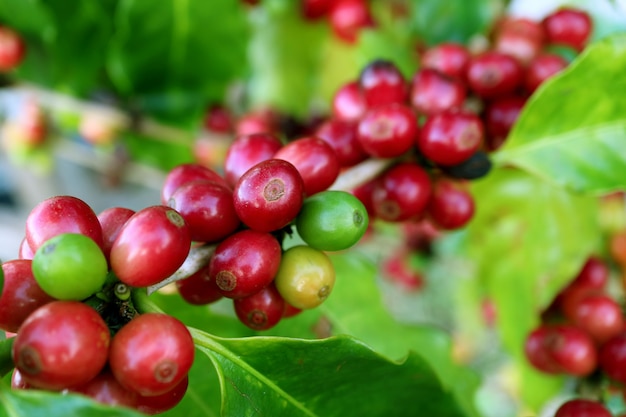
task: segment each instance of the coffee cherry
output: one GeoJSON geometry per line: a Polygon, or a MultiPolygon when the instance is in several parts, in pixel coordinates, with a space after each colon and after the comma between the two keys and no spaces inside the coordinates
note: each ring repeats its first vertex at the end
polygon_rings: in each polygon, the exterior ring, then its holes
{"type": "Polygon", "coordinates": [[[437,226],[443,229],[450,230],[458,229],[466,225],[474,215],[475,207],[474,199],[470,191],[465,188],[461,183],[447,179],[441,178],[434,183],[431,196],[427,208],[427,213],[437,226]]]}
{"type": "Polygon", "coordinates": [[[439,71],[427,68],[423,68],[415,73],[412,80],[410,95],[410,100],[413,107],[417,112],[426,115],[432,115],[443,111],[460,109],[464,104],[466,96],[466,89],[464,84],[458,79],[450,77],[439,71]]]}
{"type": "Polygon", "coordinates": [[[275,326],[282,319],[285,309],[285,304],[284,300],[273,284],[265,287],[253,294],[243,298],[238,298],[233,301],[234,309],[237,316],[242,323],[253,330],[267,330],[275,326]]]}
{"type": "Polygon", "coordinates": [[[259,109],[256,109],[241,116],[237,121],[235,125],[235,135],[236,137],[260,133],[278,134],[279,132],[278,116],[270,109],[263,108],[259,109]]]}
{"type": "Polygon", "coordinates": [[[179,164],[168,172],[164,181],[161,191],[161,201],[162,205],[166,205],[174,192],[181,186],[187,183],[198,180],[204,180],[215,181],[228,186],[225,180],[218,173],[211,169],[202,165],[195,163],[179,164]]]}
{"type": "Polygon", "coordinates": [[[573,399],[565,402],[558,408],[554,417],[612,417],[612,414],[600,403],[595,401],[584,399],[573,399]]]}
{"type": "Polygon", "coordinates": [[[397,164],[384,172],[372,190],[371,200],[375,216],[386,221],[397,222],[420,216],[425,210],[431,195],[431,181],[427,172],[416,163],[406,162],[397,164]]]}
{"type": "Polygon", "coordinates": [[[624,327],[624,318],[619,304],[608,295],[592,294],[582,298],[569,314],[573,314],[568,317],[572,323],[588,333],[595,341],[599,345],[601,345],[623,331],[624,327]]]}
{"type": "Polygon", "coordinates": [[[280,159],[290,162],[298,171],[303,181],[305,195],[311,196],[330,187],[339,175],[340,165],[336,154],[333,148],[325,141],[315,136],[308,136],[299,138],[285,145],[274,154],[273,158],[280,159]]]}
{"type": "Polygon", "coordinates": [[[22,37],[14,30],[6,26],[0,26],[0,72],[5,72],[13,69],[21,63],[25,55],[26,47],[22,37]]]}
{"type": "Polygon", "coordinates": [[[210,261],[210,280],[216,282],[219,292],[224,296],[230,298],[240,298],[252,295],[271,283],[278,270],[281,260],[281,247],[275,237],[269,233],[252,230],[243,230],[228,237],[217,246],[215,252],[210,261]]]}
{"type": "Polygon", "coordinates": [[[214,181],[202,180],[196,180],[185,184],[177,188],[168,201],[167,205],[177,211],[183,218],[189,227],[192,241],[212,243],[220,241],[235,231],[241,223],[233,204],[232,190],[223,184],[214,181]]]}
{"type": "Polygon", "coordinates": [[[231,112],[224,106],[220,104],[212,104],[207,110],[203,122],[204,128],[211,132],[223,134],[231,133],[234,127],[234,121],[231,112]]]}
{"type": "Polygon", "coordinates": [[[164,393],[159,395],[145,396],[139,395],[137,399],[136,409],[142,413],[150,415],[155,415],[163,413],[173,408],[180,403],[187,391],[189,383],[189,377],[186,375],[174,388],[164,393]]]}
{"type": "Polygon", "coordinates": [[[302,16],[306,19],[311,21],[318,20],[327,16],[330,10],[334,3],[334,0],[301,0],[300,3],[300,8],[302,16]]]}
{"type": "Polygon", "coordinates": [[[315,131],[315,135],[330,145],[335,152],[338,162],[341,167],[349,167],[354,165],[367,159],[368,155],[361,146],[357,136],[357,123],[338,119],[329,119],[320,125],[315,131]]]}
{"type": "Polygon", "coordinates": [[[457,165],[470,158],[482,145],[484,138],[484,128],[481,119],[473,113],[462,111],[448,111],[431,116],[426,121],[418,137],[417,144],[420,151],[429,159],[437,164],[448,166],[457,165]]]}
{"type": "Polygon", "coordinates": [[[126,222],[135,212],[134,210],[122,207],[112,207],[104,210],[97,215],[99,221],[102,229],[103,237],[103,245],[102,250],[108,261],[109,260],[111,248],[122,227],[126,222]]]}
{"type": "Polygon", "coordinates": [[[579,9],[564,7],[551,13],[543,19],[543,25],[546,35],[546,40],[548,44],[563,45],[568,46],[580,51],[584,48],[592,32],[593,24],[591,17],[586,11],[579,9]]]}
{"type": "Polygon", "coordinates": [[[332,114],[334,118],[347,121],[358,121],[365,113],[367,109],[367,105],[359,83],[358,81],[351,81],[341,86],[335,93],[332,100],[332,114]]]}
{"type": "Polygon", "coordinates": [[[183,263],[188,255],[191,244],[190,231],[182,216],[175,210],[169,207],[157,205],[144,208],[138,211],[124,224],[112,246],[110,256],[111,269],[120,280],[126,284],[135,287],[145,287],[156,284],[173,274],[183,263]]]}
{"type": "Polygon", "coordinates": [[[26,318],[34,311],[38,308],[54,300],[55,299],[43,291],[33,276],[32,267],[32,261],[25,259],[17,259],[2,263],[0,271],[0,277],[4,276],[3,284],[0,299],[0,329],[10,332],[16,333],[26,318]]]}
{"type": "Polygon", "coordinates": [[[257,231],[268,232],[278,230],[290,223],[296,216],[301,208],[304,197],[304,185],[302,177],[294,165],[282,159],[271,159],[261,162],[249,169],[239,180],[235,186],[233,196],[235,211],[244,224],[257,231]]]}
{"type": "Polygon", "coordinates": [[[53,301],[37,309],[24,321],[15,339],[12,351],[13,361],[26,382],[35,387],[50,390],[59,390],[84,384],[91,380],[102,370],[106,363],[110,340],[109,328],[96,311],[87,305],[76,301],[53,301]]]}
{"type": "Polygon", "coordinates": [[[576,285],[590,288],[603,289],[606,285],[609,279],[610,274],[610,270],[606,262],[597,256],[590,256],[585,262],[575,278],[570,285],[576,285]]]}
{"type": "Polygon", "coordinates": [[[94,378],[84,384],[74,387],[69,390],[70,393],[81,394],[86,396],[99,403],[111,406],[122,406],[130,408],[136,408],[139,397],[137,393],[122,386],[119,382],[113,375],[108,368],[106,368],[94,378]]]}
{"type": "Polygon", "coordinates": [[[335,281],[335,270],[328,256],[323,252],[305,245],[300,245],[289,248],[285,251],[277,274],[275,278],[275,285],[284,300],[292,306],[299,309],[309,309],[319,306],[331,294],[335,281]]]}
{"type": "Polygon", "coordinates": [[[54,298],[61,300],[82,300],[94,294],[101,289],[105,282],[108,270],[107,261],[99,246],[90,238],[84,235],[71,233],[63,233],[48,240],[37,250],[32,261],[32,268],[34,276],[41,289],[54,298]]]}
{"type": "Polygon", "coordinates": [[[568,66],[568,62],[562,57],[560,55],[548,53],[542,53],[533,59],[529,64],[527,68],[524,83],[526,90],[530,93],[534,92],[543,82],[560,72],[568,66]]]}
{"type": "Polygon", "coordinates": [[[495,151],[504,143],[526,103],[527,99],[524,97],[515,95],[496,98],[487,103],[484,112],[484,121],[486,133],[486,141],[490,151],[495,151]]]}
{"type": "Polygon", "coordinates": [[[109,364],[111,371],[115,377],[125,388],[137,392],[143,396],[153,396],[163,394],[171,390],[186,377],[193,362],[195,349],[191,335],[183,323],[171,316],[157,313],[145,313],[133,319],[119,330],[111,340],[109,359],[109,364]]]}
{"type": "Polygon", "coordinates": [[[368,216],[365,206],[352,194],[342,191],[327,190],[306,199],[299,214],[296,218],[295,224],[299,235],[305,243],[314,248],[326,251],[336,251],[348,249],[357,243],[361,239],[368,227],[368,216]]]}
{"type": "Polygon", "coordinates": [[[369,110],[363,117],[358,124],[357,137],[361,146],[367,154],[375,157],[384,158],[390,158],[399,156],[410,150],[413,146],[419,133],[419,128],[416,116],[411,108],[402,104],[393,103],[391,104],[383,104],[369,110]]]}
{"type": "Polygon", "coordinates": [[[492,50],[490,50],[472,58],[467,69],[467,81],[470,89],[479,96],[483,98],[492,98],[513,93],[521,85],[523,77],[523,70],[521,65],[516,59],[509,55],[492,50]]]}
{"type": "Polygon", "coordinates": [[[598,364],[598,356],[594,342],[586,332],[572,325],[564,324],[560,325],[543,325],[531,332],[526,340],[525,349],[526,356],[532,365],[544,372],[552,374],[567,374],[577,376],[587,376],[595,370],[598,364]]]}
{"type": "Polygon", "coordinates": [[[210,279],[210,263],[209,263],[190,276],[184,279],[176,281],[176,285],[178,292],[185,301],[193,305],[205,305],[217,301],[223,297],[215,281],[210,279]]]}
{"type": "Polygon", "coordinates": [[[471,56],[466,47],[460,44],[449,42],[444,42],[433,46],[425,51],[421,58],[422,68],[428,68],[433,69],[459,80],[464,80],[467,67],[469,63],[471,56]]]}
{"type": "Polygon", "coordinates": [[[33,208],[26,219],[26,238],[31,249],[35,252],[47,240],[62,233],[76,233],[85,235],[92,239],[98,246],[103,247],[103,238],[101,226],[96,214],[88,204],[81,199],[71,196],[55,196],[42,201],[33,208]]]}
{"type": "Polygon", "coordinates": [[[335,0],[329,12],[328,18],[333,32],[338,38],[347,43],[354,43],[357,41],[359,32],[364,28],[372,25],[372,17],[369,11],[369,6],[365,0],[335,0]]]}
{"type": "Polygon", "coordinates": [[[359,84],[367,107],[371,109],[377,106],[392,104],[405,104],[408,98],[408,85],[403,75],[393,62],[384,60],[376,60],[369,63],[361,72],[359,78],[359,84]]]}
{"type": "Polygon", "coordinates": [[[256,133],[254,134],[238,136],[229,147],[224,159],[224,177],[227,183],[233,188],[242,175],[253,166],[265,160],[269,159],[282,147],[282,143],[276,135],[269,133],[256,133]]]}
{"type": "Polygon", "coordinates": [[[611,338],[600,348],[599,357],[599,363],[602,370],[608,377],[614,381],[624,384],[626,383],[626,333],[623,332],[618,335],[611,338]]]}

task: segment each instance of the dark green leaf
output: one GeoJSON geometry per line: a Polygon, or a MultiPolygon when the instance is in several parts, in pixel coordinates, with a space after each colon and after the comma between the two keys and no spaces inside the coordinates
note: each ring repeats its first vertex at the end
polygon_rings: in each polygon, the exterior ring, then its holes
{"type": "Polygon", "coordinates": [[[57,393],[35,390],[9,390],[3,384],[0,388],[0,417],[67,417],[71,416],[108,417],[139,417],[144,415],[125,408],[115,408],[101,405],[93,401],[86,397],[77,395],[61,395],[57,393]]]}
{"type": "Polygon", "coordinates": [[[462,43],[467,43],[471,37],[477,34],[484,34],[491,25],[503,2],[499,0],[455,0],[449,1],[413,0],[410,2],[413,26],[417,36],[427,45],[433,45],[447,41],[452,41],[462,43]]]}
{"type": "Polygon", "coordinates": [[[243,416],[264,415],[297,417],[302,416],[411,416],[434,415],[440,417],[465,415],[453,397],[439,381],[429,365],[419,355],[411,354],[402,361],[394,362],[375,352],[365,345],[349,337],[335,337],[323,340],[307,340],[260,337],[237,339],[222,339],[198,332],[193,332],[199,348],[212,358],[219,370],[223,392],[223,415],[243,416]]]}
{"type": "Polygon", "coordinates": [[[6,338],[0,341],[0,378],[1,378],[11,371],[14,367],[12,356],[12,349],[14,338],[6,338]]]}
{"type": "MultiPolygon", "coordinates": [[[[467,276],[476,286],[476,291],[494,302],[496,307],[497,327],[504,346],[528,375],[533,374],[529,368],[523,352],[523,345],[528,332],[539,323],[541,313],[552,301],[558,292],[572,279],[590,254],[598,249],[600,234],[597,201],[592,197],[575,194],[558,188],[522,171],[511,169],[496,169],[486,178],[475,182],[472,190],[478,202],[476,214],[467,229],[465,248],[468,259],[474,263],[474,267],[468,271],[467,276]]],[[[534,407],[555,393],[554,378],[535,374],[534,384],[523,384],[526,400],[532,397],[534,407]],[[546,380],[545,384],[535,383],[542,379],[546,380]]],[[[458,291],[469,291],[467,284],[458,291]]]]}
{"type": "Polygon", "coordinates": [[[626,90],[626,80],[623,75],[623,70],[626,65],[626,34],[603,39],[591,46],[563,72],[546,83],[528,102],[503,148],[493,156],[496,163],[514,165],[537,175],[544,180],[579,191],[594,193],[605,193],[613,190],[626,188],[626,148],[624,144],[626,140],[626,95],[617,93],[626,90]]]}
{"type": "Polygon", "coordinates": [[[116,29],[108,58],[109,74],[118,90],[123,94],[134,99],[141,109],[163,118],[186,121],[199,117],[209,101],[222,101],[228,84],[238,77],[244,75],[247,68],[246,53],[248,30],[244,6],[239,1],[207,1],[203,0],[167,1],[157,4],[149,0],[128,0],[120,3],[116,21],[116,29]]]}

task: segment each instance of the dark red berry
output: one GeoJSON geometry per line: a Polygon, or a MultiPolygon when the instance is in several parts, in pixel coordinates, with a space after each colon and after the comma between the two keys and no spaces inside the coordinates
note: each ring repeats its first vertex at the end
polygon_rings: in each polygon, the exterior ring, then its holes
{"type": "Polygon", "coordinates": [[[270,159],[257,164],[244,173],[235,186],[233,196],[235,209],[242,222],[252,229],[267,232],[278,230],[285,226],[294,219],[300,210],[304,197],[304,185],[302,177],[294,165],[282,159],[270,159]]]}
{"type": "Polygon", "coordinates": [[[21,36],[21,35],[11,28],[4,26],[0,26],[0,72],[5,72],[11,70],[19,65],[23,60],[26,50],[26,45],[21,36]]]}
{"type": "Polygon", "coordinates": [[[183,217],[189,228],[192,241],[210,243],[220,241],[235,231],[241,223],[233,204],[233,193],[230,188],[218,182],[205,180],[199,180],[184,184],[178,188],[170,198],[167,205],[177,211],[183,217]]]}
{"type": "Polygon", "coordinates": [[[195,305],[205,305],[217,301],[223,297],[215,281],[210,279],[210,263],[209,263],[190,276],[184,279],[176,281],[176,286],[179,293],[184,300],[190,304],[195,305]]]}
{"type": "Polygon", "coordinates": [[[418,113],[429,115],[435,114],[447,110],[456,110],[462,108],[466,97],[466,91],[464,83],[457,79],[448,76],[434,69],[423,68],[413,76],[410,95],[410,100],[413,107],[418,113]]]}
{"type": "Polygon", "coordinates": [[[204,121],[204,126],[208,131],[216,133],[225,134],[231,133],[233,131],[234,125],[233,117],[230,111],[222,105],[218,104],[213,104],[207,109],[204,121]]]}
{"type": "Polygon", "coordinates": [[[367,154],[375,157],[384,158],[388,158],[400,156],[412,148],[414,145],[419,133],[419,128],[416,116],[411,108],[405,105],[396,103],[380,105],[368,111],[360,121],[358,125],[357,137],[361,146],[367,154]]]}
{"type": "Polygon", "coordinates": [[[470,191],[460,182],[444,178],[440,178],[434,183],[427,209],[428,214],[437,226],[443,229],[450,230],[457,229],[463,227],[472,219],[475,209],[475,204],[474,199],[470,191]]]}
{"type": "Polygon", "coordinates": [[[241,116],[235,123],[235,135],[237,136],[248,135],[258,133],[264,133],[277,134],[279,131],[277,115],[272,111],[268,109],[257,109],[241,116]]]}
{"type": "Polygon", "coordinates": [[[275,135],[270,133],[258,133],[247,135],[239,135],[229,147],[224,160],[224,177],[227,183],[233,187],[242,175],[250,168],[258,163],[271,158],[283,145],[279,138],[275,135]]]}
{"type": "Polygon", "coordinates": [[[110,333],[106,324],[96,311],[86,304],[75,301],[53,301],[37,309],[25,320],[15,338],[12,353],[14,363],[26,382],[35,387],[50,390],[60,390],[84,384],[94,378],[105,366],[108,355],[110,340],[110,333]]]}
{"type": "Polygon", "coordinates": [[[275,237],[269,233],[251,230],[243,230],[228,237],[218,245],[210,261],[210,280],[215,282],[220,293],[224,296],[230,298],[240,298],[250,296],[270,284],[274,278],[280,265],[281,257],[281,247],[275,237]]]}
{"type": "Polygon", "coordinates": [[[224,179],[215,171],[203,165],[195,163],[190,163],[186,164],[181,164],[175,167],[168,172],[164,181],[161,191],[161,204],[166,205],[174,192],[181,186],[187,183],[198,180],[206,180],[220,182],[226,185],[228,185],[224,179]]]}
{"type": "Polygon", "coordinates": [[[546,34],[547,43],[552,44],[569,46],[579,51],[585,47],[591,35],[593,28],[593,23],[591,17],[586,11],[579,9],[564,7],[555,11],[544,18],[542,23],[546,34]]]}
{"type": "Polygon", "coordinates": [[[137,392],[143,396],[153,396],[163,394],[171,390],[186,377],[193,362],[195,349],[191,335],[183,323],[170,315],[155,313],[145,313],[133,319],[119,330],[111,340],[109,359],[109,364],[111,371],[115,377],[125,388],[137,392]]]}
{"type": "Polygon", "coordinates": [[[490,50],[472,58],[467,69],[467,82],[470,89],[472,91],[482,98],[491,98],[506,95],[515,92],[522,83],[523,79],[523,70],[521,65],[516,59],[509,55],[492,50],[490,50]]]}
{"type": "Polygon", "coordinates": [[[427,172],[416,163],[407,162],[397,164],[385,172],[377,182],[372,192],[372,205],[376,217],[388,221],[403,221],[421,215],[425,210],[431,195],[431,181],[427,172]]]}
{"type": "Polygon", "coordinates": [[[612,417],[612,414],[600,403],[596,401],[581,398],[579,399],[575,399],[569,400],[564,403],[558,408],[554,417],[612,417]]]}
{"type": "Polygon", "coordinates": [[[317,20],[326,17],[334,3],[334,0],[301,0],[300,2],[301,12],[303,17],[308,20],[317,20]]]}
{"type": "Polygon", "coordinates": [[[448,166],[456,165],[470,158],[482,145],[484,138],[484,129],[482,120],[473,113],[462,111],[454,112],[450,111],[433,115],[427,119],[420,132],[417,142],[418,148],[424,156],[437,164],[448,166]]]}
{"type": "Polygon", "coordinates": [[[526,103],[527,98],[517,95],[499,97],[492,100],[487,103],[484,112],[484,122],[486,133],[486,141],[490,151],[497,150],[504,143],[523,108],[526,103]]]}
{"type": "Polygon", "coordinates": [[[362,71],[359,78],[359,83],[366,105],[370,109],[380,105],[397,104],[405,104],[408,99],[408,84],[404,76],[393,62],[384,60],[377,60],[368,64],[362,71]]]}
{"type": "Polygon", "coordinates": [[[285,308],[285,304],[284,300],[274,285],[268,285],[252,295],[234,300],[234,309],[237,316],[244,325],[255,330],[267,330],[275,326],[280,321],[284,314],[285,308]]]}
{"type": "Polygon", "coordinates": [[[102,228],[103,236],[103,245],[102,250],[108,261],[110,255],[111,248],[122,227],[131,216],[135,214],[135,210],[123,207],[111,207],[100,212],[97,216],[102,228]]]}
{"type": "Polygon", "coordinates": [[[598,345],[601,345],[615,336],[621,333],[624,329],[624,317],[620,305],[608,295],[596,294],[591,294],[581,298],[577,305],[570,312],[572,315],[568,317],[572,323],[588,333],[594,339],[598,345]]]}
{"type": "Polygon", "coordinates": [[[434,69],[449,76],[460,80],[464,80],[467,67],[469,63],[471,56],[466,47],[460,44],[448,42],[444,42],[433,46],[426,50],[421,57],[422,68],[429,68],[434,69]]]}
{"type": "Polygon", "coordinates": [[[303,181],[305,195],[310,196],[325,190],[333,184],[339,174],[340,166],[337,156],[333,148],[327,142],[315,136],[302,137],[290,142],[277,151],[272,158],[281,159],[290,162],[298,171],[303,181]]]}
{"type": "Polygon", "coordinates": [[[367,159],[368,155],[363,149],[358,139],[357,132],[357,124],[354,122],[338,119],[331,118],[320,125],[315,131],[315,135],[329,144],[334,150],[339,163],[341,167],[349,167],[354,165],[367,159]]]}
{"type": "Polygon", "coordinates": [[[189,377],[186,375],[174,388],[162,394],[158,395],[145,396],[139,395],[137,401],[135,408],[142,413],[150,415],[155,415],[163,413],[173,408],[180,403],[187,391],[189,384],[189,377]]]}
{"type": "Polygon", "coordinates": [[[112,374],[109,369],[105,368],[100,374],[86,383],[71,389],[70,393],[82,394],[102,404],[113,406],[122,406],[132,408],[136,408],[138,400],[138,395],[137,393],[122,386],[112,374]]]}
{"type": "Polygon", "coordinates": [[[569,63],[560,55],[549,53],[542,53],[533,59],[526,70],[525,81],[525,88],[530,93],[534,92],[542,83],[567,67],[569,63]]]}
{"type": "Polygon", "coordinates": [[[358,121],[363,116],[367,109],[367,105],[365,99],[358,81],[352,81],[341,86],[334,94],[332,102],[332,111],[333,117],[341,120],[352,121],[358,121]]]}
{"type": "Polygon", "coordinates": [[[55,300],[43,291],[33,276],[32,267],[32,261],[27,259],[18,259],[4,262],[1,266],[4,278],[0,300],[0,329],[10,332],[16,333],[26,318],[33,312],[40,307],[55,300]]]}

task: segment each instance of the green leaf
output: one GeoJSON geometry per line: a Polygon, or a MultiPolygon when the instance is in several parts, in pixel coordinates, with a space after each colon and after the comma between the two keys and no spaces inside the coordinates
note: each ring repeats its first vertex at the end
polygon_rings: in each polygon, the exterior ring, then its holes
{"type": "Polygon", "coordinates": [[[260,337],[237,339],[222,339],[195,331],[194,336],[199,348],[212,358],[219,371],[223,394],[222,415],[244,416],[263,415],[298,417],[303,416],[392,415],[414,416],[421,415],[435,415],[440,417],[465,415],[449,392],[441,384],[429,365],[418,355],[410,354],[402,361],[391,361],[360,342],[347,336],[330,338],[322,340],[305,340],[270,337],[260,337]]]}
{"type": "Polygon", "coordinates": [[[494,156],[494,161],[501,165],[513,165],[528,171],[549,182],[579,191],[597,194],[626,188],[626,146],[626,96],[617,93],[626,90],[626,80],[623,76],[623,69],[626,65],[626,35],[620,34],[600,41],[590,46],[563,72],[549,81],[529,100],[505,144],[494,156]]]}
{"type": "Polygon", "coordinates": [[[37,390],[10,390],[1,383],[0,388],[0,417],[59,417],[78,416],[101,417],[139,417],[144,415],[122,407],[115,408],[102,405],[84,396],[78,395],[67,395],[37,390]]]}
{"type": "Polygon", "coordinates": [[[287,114],[302,118],[306,117],[311,109],[313,99],[316,97],[320,82],[319,73],[324,63],[322,57],[324,42],[328,35],[328,25],[311,23],[302,19],[298,2],[290,1],[275,1],[269,5],[258,8],[252,16],[253,37],[250,44],[249,57],[251,68],[251,75],[249,80],[250,106],[269,106],[287,114]]]}
{"type": "Polygon", "coordinates": [[[107,68],[116,88],[142,110],[164,119],[187,122],[198,118],[210,101],[222,101],[228,84],[245,74],[247,63],[245,54],[248,40],[248,28],[244,6],[238,1],[215,1],[195,0],[165,1],[156,5],[152,0],[125,0],[120,2],[116,19],[116,27],[108,57],[107,68]]]}
{"type": "Polygon", "coordinates": [[[443,42],[452,41],[462,43],[467,43],[471,37],[477,34],[484,34],[493,21],[496,15],[501,9],[503,2],[499,0],[453,0],[443,1],[421,0],[413,0],[410,2],[411,8],[411,16],[415,33],[426,45],[433,45],[443,42]]]}
{"type": "Polygon", "coordinates": [[[6,338],[0,341],[0,378],[4,377],[7,374],[11,371],[14,367],[12,356],[12,349],[14,338],[6,338]]]}
{"type": "MultiPolygon", "coordinates": [[[[540,321],[540,314],[552,301],[556,295],[576,274],[589,255],[598,249],[600,233],[597,200],[590,196],[575,194],[565,189],[557,188],[525,172],[513,169],[496,169],[486,178],[475,182],[472,190],[478,203],[475,217],[467,228],[465,239],[465,253],[474,266],[467,274],[476,286],[477,290],[495,303],[497,326],[503,345],[528,375],[533,374],[524,356],[523,347],[526,336],[540,321]]],[[[544,379],[545,383],[523,384],[524,397],[536,406],[554,394],[557,387],[553,377],[539,375],[535,372],[535,382],[544,379]]],[[[458,291],[469,291],[466,285],[458,291]]]]}
{"type": "Polygon", "coordinates": [[[336,254],[331,256],[337,275],[335,286],[331,295],[319,308],[332,324],[332,335],[350,335],[362,341],[376,351],[391,358],[403,358],[411,351],[425,358],[441,380],[442,385],[451,393],[467,415],[475,415],[473,396],[479,383],[478,376],[468,368],[460,366],[453,361],[451,354],[451,339],[447,333],[430,325],[409,325],[391,315],[387,307],[383,303],[381,290],[376,280],[377,266],[369,259],[353,251],[348,254],[336,254]]]}

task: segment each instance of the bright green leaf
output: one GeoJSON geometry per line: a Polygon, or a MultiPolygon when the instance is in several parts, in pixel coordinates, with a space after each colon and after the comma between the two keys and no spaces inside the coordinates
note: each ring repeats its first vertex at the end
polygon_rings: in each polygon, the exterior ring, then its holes
{"type": "Polygon", "coordinates": [[[544,180],[579,191],[595,193],[603,193],[626,188],[626,97],[619,92],[626,90],[626,80],[623,75],[623,70],[626,65],[626,34],[603,39],[591,46],[563,72],[549,81],[529,100],[504,146],[493,157],[499,165],[514,165],[537,175],[544,180]]]}
{"type": "Polygon", "coordinates": [[[116,408],[105,406],[95,402],[84,396],[76,395],[62,395],[50,392],[37,390],[9,390],[3,384],[0,388],[0,417],[59,417],[78,416],[101,417],[139,417],[144,415],[126,408],[116,408]]]}
{"type": "MultiPolygon", "coordinates": [[[[600,236],[597,201],[592,197],[576,194],[556,187],[522,171],[511,169],[496,169],[486,178],[475,183],[472,189],[478,203],[475,217],[467,228],[465,253],[474,264],[470,276],[474,283],[496,306],[496,323],[504,345],[522,368],[529,366],[524,356],[523,345],[528,332],[539,323],[541,312],[547,307],[557,294],[576,274],[589,255],[598,249],[600,236]]],[[[533,399],[533,407],[555,393],[554,378],[535,374],[537,381],[544,379],[545,383],[524,384],[525,399],[533,399]]],[[[469,291],[466,285],[459,290],[469,291]]]]}
{"type": "Polygon", "coordinates": [[[353,415],[365,416],[396,415],[408,416],[433,415],[440,417],[465,415],[454,398],[440,382],[430,366],[419,355],[411,354],[401,361],[395,362],[377,353],[367,346],[347,336],[318,340],[287,339],[271,337],[261,337],[237,339],[222,339],[198,332],[193,332],[198,347],[212,358],[219,370],[223,393],[222,414],[237,416],[265,415],[294,417],[303,416],[322,416],[327,417],[353,415]]]}

